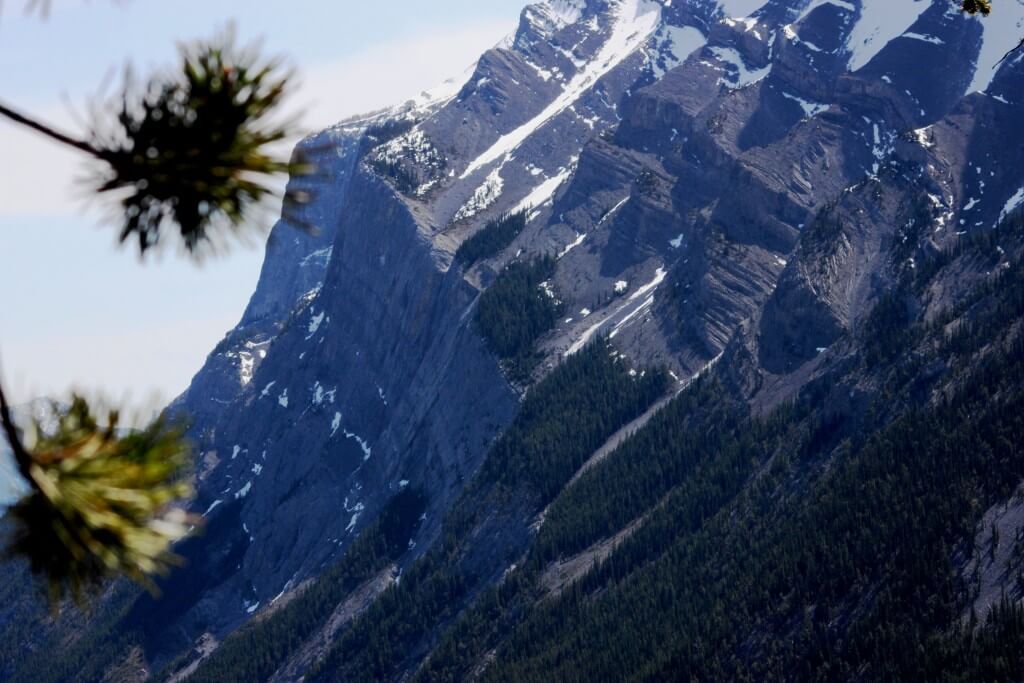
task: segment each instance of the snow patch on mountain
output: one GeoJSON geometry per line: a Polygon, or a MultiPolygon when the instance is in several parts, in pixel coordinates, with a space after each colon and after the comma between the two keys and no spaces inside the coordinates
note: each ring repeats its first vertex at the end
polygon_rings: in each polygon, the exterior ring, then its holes
{"type": "MultiPolygon", "coordinates": [[[[613,339],[627,326],[636,320],[638,316],[647,311],[651,308],[654,302],[654,296],[651,295],[618,322],[615,325],[608,336],[609,339],[613,339]]],[[[636,370],[630,370],[631,376],[636,376],[636,370]]]]}
{"type": "Polygon", "coordinates": [[[855,71],[863,67],[892,40],[904,34],[931,5],[930,0],[862,0],[860,16],[847,41],[847,47],[850,53],[849,67],[850,71],[855,71]]]}
{"type": "Polygon", "coordinates": [[[360,447],[363,453],[363,461],[368,460],[372,454],[372,449],[366,440],[361,437],[357,434],[346,430],[342,432],[347,439],[355,440],[360,447]]]}
{"type": "Polygon", "coordinates": [[[205,512],[200,516],[205,517],[216,508],[224,502],[220,499],[217,499],[207,508],[205,512]]]}
{"type": "Polygon", "coordinates": [[[491,206],[501,195],[505,183],[500,175],[501,167],[497,167],[491,172],[481,186],[477,188],[468,202],[460,208],[453,218],[453,222],[458,222],[470,218],[491,206]]]}
{"type": "Polygon", "coordinates": [[[253,376],[255,360],[250,352],[239,352],[239,381],[242,386],[248,385],[251,381],[253,376]]]}
{"type": "Polygon", "coordinates": [[[739,52],[735,49],[730,47],[712,47],[708,49],[721,61],[733,68],[728,70],[729,78],[719,78],[719,83],[731,89],[740,89],[760,81],[770,73],[772,65],[770,64],[760,69],[752,69],[747,66],[739,52]]]}
{"type": "MultiPolygon", "coordinates": [[[[653,303],[653,294],[666,278],[667,272],[663,267],[658,267],[652,280],[640,287],[628,297],[625,303],[617,307],[614,311],[586,329],[580,336],[564,353],[564,357],[572,356],[582,350],[597,333],[610,322],[614,321],[613,335],[643,311],[648,309],[653,303]],[[650,295],[637,305],[638,300],[645,295],[650,295]]],[[[620,290],[619,283],[616,283],[616,293],[620,290]]],[[[628,284],[620,288],[624,292],[628,284]]]]}
{"type": "Polygon", "coordinates": [[[378,161],[389,163],[397,163],[403,160],[407,160],[421,167],[436,169],[444,165],[444,157],[434,146],[425,134],[418,126],[408,132],[381,146],[376,155],[378,161]]]}
{"type": "MultiPolygon", "coordinates": [[[[558,261],[564,257],[575,248],[583,243],[587,237],[587,233],[579,233],[574,240],[565,246],[556,257],[558,261]]],[[[585,309],[588,312],[582,316],[585,317],[589,314],[589,310],[585,309]]]]}
{"type": "Polygon", "coordinates": [[[913,32],[907,32],[902,35],[902,37],[912,39],[920,40],[924,42],[927,42],[938,45],[944,45],[945,41],[935,36],[913,32]]]}
{"type": "Polygon", "coordinates": [[[629,297],[628,301],[633,301],[641,297],[659,287],[664,280],[668,272],[663,267],[657,267],[654,278],[649,282],[639,288],[629,297]]]}
{"type": "Polygon", "coordinates": [[[575,170],[578,157],[573,157],[568,167],[561,168],[556,175],[546,180],[536,187],[513,209],[513,213],[528,210],[532,210],[528,220],[532,220],[538,214],[535,210],[551,201],[556,191],[572,174],[575,170]]]}
{"type": "Polygon", "coordinates": [[[464,179],[513,151],[543,125],[569,108],[597,83],[600,79],[630,56],[648,40],[660,24],[662,5],[652,0],[618,0],[613,15],[614,21],[609,35],[599,53],[569,81],[560,95],[539,114],[518,128],[502,136],[487,150],[469,164],[460,177],[464,179]]]}
{"type": "Polygon", "coordinates": [[[1020,187],[1014,195],[1009,198],[999,216],[998,222],[1002,222],[1007,216],[1024,203],[1024,187],[1020,187]]]}
{"type": "Polygon", "coordinates": [[[547,0],[545,3],[551,16],[562,25],[570,25],[579,21],[586,6],[586,0],[547,0]]]}
{"type": "Polygon", "coordinates": [[[308,335],[306,336],[306,340],[311,339],[317,332],[325,319],[326,311],[322,311],[318,314],[313,314],[312,308],[310,311],[311,319],[308,325],[308,335]]]}
{"type": "Polygon", "coordinates": [[[655,77],[659,79],[668,71],[681,64],[691,55],[706,44],[706,37],[697,29],[691,26],[678,27],[664,24],[657,34],[659,41],[657,54],[661,59],[653,59],[655,77]]]}
{"type": "MultiPolygon", "coordinates": [[[[544,1],[526,7],[523,16],[537,34],[548,37],[565,27],[574,24],[580,20],[586,7],[586,0],[542,0],[544,1]]],[[[519,46],[525,49],[529,47],[524,43],[519,46]]],[[[525,41],[525,36],[520,38],[525,41]]]]}
{"type": "Polygon", "coordinates": [[[796,102],[804,111],[806,118],[811,118],[828,109],[829,105],[817,102],[810,101],[781,90],[781,94],[786,98],[796,102]]]}
{"type": "Polygon", "coordinates": [[[809,41],[803,40],[794,29],[792,24],[788,24],[783,27],[783,32],[785,36],[791,43],[800,45],[814,52],[825,52],[822,48],[809,41]]]}
{"type": "Polygon", "coordinates": [[[918,129],[913,130],[916,142],[923,147],[927,149],[933,147],[935,143],[931,140],[929,130],[930,130],[930,126],[918,129]]]}

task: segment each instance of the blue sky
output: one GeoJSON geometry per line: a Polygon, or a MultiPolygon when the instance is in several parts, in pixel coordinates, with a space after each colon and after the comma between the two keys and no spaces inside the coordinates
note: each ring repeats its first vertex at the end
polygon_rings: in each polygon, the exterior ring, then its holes
{"type": "MultiPolygon", "coordinates": [[[[178,395],[221,336],[237,321],[255,284],[263,254],[258,240],[197,266],[170,250],[142,263],[131,249],[116,247],[114,229],[100,207],[86,200],[78,181],[83,171],[79,158],[0,119],[0,287],[7,302],[0,310],[0,369],[6,385],[18,402],[39,396],[63,396],[73,388],[119,400],[130,399],[154,407],[178,395]]],[[[464,71],[482,51],[514,30],[524,0],[391,0],[387,3],[357,0],[120,0],[55,0],[48,19],[23,16],[20,0],[4,0],[0,28],[0,100],[70,129],[90,98],[129,61],[142,75],[173,60],[177,41],[209,36],[232,21],[242,42],[260,38],[265,53],[285,55],[303,80],[291,106],[302,112],[304,129],[314,130],[346,116],[401,101],[464,71]]]]}

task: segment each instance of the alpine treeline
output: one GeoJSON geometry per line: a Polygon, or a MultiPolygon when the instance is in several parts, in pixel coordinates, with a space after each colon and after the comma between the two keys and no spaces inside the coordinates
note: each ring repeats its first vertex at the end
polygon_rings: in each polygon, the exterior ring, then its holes
{"type": "Polygon", "coordinates": [[[665,392],[668,380],[664,372],[634,373],[601,338],[566,361],[529,392],[515,421],[494,445],[478,475],[470,484],[446,519],[444,533],[434,549],[408,569],[399,585],[387,591],[312,671],[308,681],[387,680],[420,651],[432,632],[456,617],[478,592],[488,574],[505,573],[529,540],[528,522],[542,510],[595,450],[618,429],[642,413],[665,392]],[[499,555],[494,548],[474,548],[476,535],[488,532],[495,519],[512,520],[502,526],[506,545],[499,555]]]}
{"type": "Polygon", "coordinates": [[[541,357],[535,350],[536,342],[555,326],[565,307],[556,299],[548,281],[555,273],[556,261],[551,257],[542,257],[532,261],[516,261],[502,271],[492,285],[481,294],[475,318],[478,329],[494,352],[504,361],[504,365],[513,381],[526,381],[541,357]]]}
{"type": "Polygon", "coordinates": [[[579,479],[552,506],[529,554],[515,574],[482,597],[459,619],[417,673],[416,681],[461,680],[473,672],[486,681],[695,680],[898,680],[1007,681],[1024,677],[1024,614],[1016,603],[1024,588],[1024,545],[1015,546],[1008,592],[988,615],[976,615],[977,579],[963,574],[983,514],[992,505],[1012,499],[1024,475],[1020,446],[1024,430],[1024,264],[1005,260],[1000,244],[1021,243],[1022,223],[1017,217],[999,231],[963,241],[954,251],[934,255],[933,274],[958,258],[990,263],[993,274],[943,314],[926,321],[912,305],[920,285],[912,271],[878,305],[851,340],[857,362],[807,386],[799,397],[763,416],[748,415],[713,377],[696,382],[611,457],[579,479]],[[539,578],[552,561],[570,556],[621,530],[635,528],[608,559],[553,597],[539,578]],[[871,378],[872,392],[857,391],[856,379],[871,378]]]}
{"type": "Polygon", "coordinates": [[[516,212],[503,214],[497,218],[489,221],[476,233],[461,244],[455,253],[455,259],[466,268],[481,260],[487,259],[497,255],[512,243],[526,226],[528,210],[524,209],[516,212]]]}
{"type": "MultiPolygon", "coordinates": [[[[227,639],[188,679],[191,683],[222,683],[267,680],[292,656],[309,637],[322,627],[338,606],[352,591],[381,573],[390,571],[390,565],[409,549],[409,544],[419,525],[425,502],[421,493],[413,488],[404,488],[389,501],[373,524],[364,531],[348,550],[343,559],[325,572],[309,587],[299,592],[297,596],[269,617],[255,620],[227,639]]],[[[167,668],[165,676],[179,667],[173,665],[167,668]]]]}
{"type": "MultiPolygon", "coordinates": [[[[569,358],[529,392],[511,426],[494,444],[479,475],[471,483],[445,524],[445,535],[438,547],[419,559],[402,574],[401,581],[386,590],[363,617],[341,634],[338,641],[314,668],[310,678],[334,679],[337,672],[377,671],[380,678],[428,632],[456,614],[479,580],[456,562],[469,534],[482,523],[480,501],[490,501],[489,509],[500,509],[511,501],[524,501],[533,514],[547,504],[582,464],[611,434],[644,411],[666,391],[669,378],[661,370],[637,374],[601,339],[569,358]]],[[[189,681],[263,681],[293,656],[311,634],[322,628],[336,607],[358,586],[373,578],[400,557],[415,556],[408,544],[423,506],[417,492],[406,490],[396,496],[377,520],[348,551],[343,559],[285,606],[262,617],[229,638],[189,676],[189,681]]]]}
{"type": "MultiPolygon", "coordinates": [[[[584,463],[614,431],[664,396],[667,385],[664,372],[630,373],[624,360],[602,339],[569,359],[529,392],[519,412],[445,521],[441,538],[345,632],[306,677],[314,681],[385,680],[409,674],[414,681],[454,681],[477,677],[487,681],[698,680],[888,680],[1009,681],[1024,677],[1024,613],[1017,604],[1024,588],[1024,538],[988,541],[1015,544],[1002,597],[988,610],[979,600],[979,579],[966,571],[986,509],[1013,498],[1024,473],[1020,447],[1024,434],[1024,263],[1004,255],[1021,252],[1024,224],[1016,217],[1001,228],[921,261],[884,294],[856,330],[835,344],[850,358],[804,388],[797,397],[766,412],[752,412],[724,376],[712,371],[691,383],[606,458],[579,474],[584,463]],[[965,261],[986,269],[949,308],[926,317],[920,303],[928,288],[919,273],[957,274],[965,261]],[[559,579],[554,567],[574,561],[584,570],[559,579]],[[502,529],[502,555],[481,540],[502,529]]],[[[994,562],[994,548],[982,548],[981,562],[994,562]]]]}

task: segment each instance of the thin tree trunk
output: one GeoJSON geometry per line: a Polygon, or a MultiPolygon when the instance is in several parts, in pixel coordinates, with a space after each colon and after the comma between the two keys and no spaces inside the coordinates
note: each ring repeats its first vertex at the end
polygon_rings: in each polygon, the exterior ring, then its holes
{"type": "Polygon", "coordinates": [[[98,151],[86,142],[73,138],[61,132],[50,126],[14,110],[0,102],[0,115],[8,119],[31,129],[51,139],[94,156],[99,156],[98,151]]]}
{"type": "Polygon", "coordinates": [[[21,441],[5,393],[0,385],[0,425],[9,444],[16,462],[22,475],[28,483],[34,487],[37,486],[31,475],[31,468],[33,464],[33,460],[21,441]]]}

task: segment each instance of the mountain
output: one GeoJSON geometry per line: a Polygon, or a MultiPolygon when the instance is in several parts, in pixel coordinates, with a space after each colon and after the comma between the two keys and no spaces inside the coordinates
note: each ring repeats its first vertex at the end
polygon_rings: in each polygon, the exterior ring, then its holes
{"type": "Polygon", "coordinates": [[[13,503],[16,499],[16,494],[18,490],[17,484],[19,475],[10,450],[5,443],[0,443],[0,506],[5,506],[13,503]]]}
{"type": "MultiPolygon", "coordinates": [[[[0,438],[0,510],[4,510],[8,506],[16,502],[25,491],[27,486],[19,471],[8,443],[5,438],[0,438]]],[[[54,407],[52,403],[44,399],[38,399],[25,404],[13,406],[12,411],[15,421],[19,424],[25,424],[33,420],[44,429],[51,429],[54,425],[54,407]]]]}
{"type": "Polygon", "coordinates": [[[190,419],[197,451],[195,511],[206,517],[203,533],[178,548],[187,563],[160,583],[160,599],[119,584],[107,589],[88,618],[71,609],[49,621],[25,590],[25,568],[10,567],[0,620],[7,633],[0,674],[12,680],[642,680],[892,679],[1019,680],[1022,676],[1020,455],[1024,228],[1017,208],[1024,199],[1023,59],[998,60],[1024,33],[1024,2],[1003,0],[989,19],[966,18],[947,0],[551,0],[524,8],[516,34],[480,57],[470,77],[384,112],[341,123],[301,143],[322,176],[292,180],[314,196],[302,218],[320,229],[311,234],[282,223],[271,232],[262,274],[249,306],[171,410],[190,419]]]}

